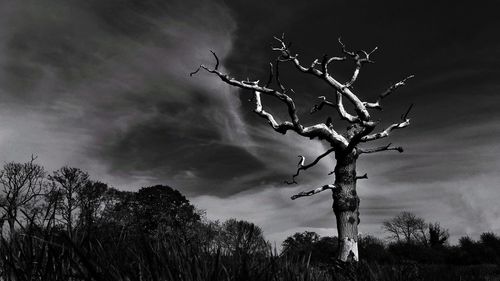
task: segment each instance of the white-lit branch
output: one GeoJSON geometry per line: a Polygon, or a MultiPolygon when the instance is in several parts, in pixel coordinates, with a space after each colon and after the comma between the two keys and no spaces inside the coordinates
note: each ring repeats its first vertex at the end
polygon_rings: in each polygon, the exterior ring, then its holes
{"type": "Polygon", "coordinates": [[[405,121],[398,123],[393,124],[381,132],[364,136],[360,140],[361,142],[365,142],[383,138],[388,137],[392,131],[396,129],[400,129],[406,127],[410,124],[410,120],[406,119],[405,121]]]}
{"type": "Polygon", "coordinates": [[[406,81],[414,77],[414,75],[410,75],[408,76],[402,80],[392,85],[385,91],[378,96],[377,101],[372,103],[366,102],[363,104],[368,108],[373,108],[382,109],[381,101],[392,93],[398,88],[402,86],[406,85],[406,81]]]}
{"type": "MultiPolygon", "coordinates": [[[[349,144],[345,138],[330,127],[323,123],[318,124],[306,127],[300,124],[294,101],[286,94],[277,90],[263,86],[259,86],[259,81],[240,81],[230,77],[218,70],[218,64],[219,60],[214,52],[212,52],[217,62],[213,70],[204,65],[200,65],[198,69],[190,74],[191,76],[195,74],[201,69],[218,76],[223,81],[230,85],[238,87],[243,89],[250,90],[255,93],[259,93],[255,97],[259,97],[255,112],[262,117],[266,118],[273,128],[277,131],[284,134],[289,130],[294,131],[300,135],[312,139],[314,138],[323,139],[329,142],[333,147],[340,148],[344,148],[349,144]],[[291,122],[286,121],[281,124],[277,123],[271,114],[263,110],[260,98],[260,93],[277,98],[287,105],[288,113],[291,118],[291,122]]],[[[276,68],[276,80],[280,84],[278,71],[276,68]]]]}
{"type": "Polygon", "coordinates": [[[343,105],[342,99],[342,95],[338,90],[337,92],[337,109],[341,118],[348,121],[352,123],[355,123],[360,121],[358,117],[350,114],[346,111],[343,105]]]}
{"type": "Polygon", "coordinates": [[[264,110],[263,109],[261,101],[260,92],[256,91],[255,92],[255,97],[256,107],[254,111],[255,113],[264,118],[267,119],[268,122],[274,130],[282,134],[284,134],[289,130],[293,130],[294,126],[291,122],[286,121],[280,124],[278,124],[272,115],[264,110]]]}
{"type": "Polygon", "coordinates": [[[303,67],[298,59],[298,55],[292,55],[288,47],[285,43],[284,38],[280,38],[274,37],[279,42],[281,46],[273,48],[273,50],[281,52],[280,61],[292,61],[298,70],[305,73],[309,73],[327,82],[331,86],[338,91],[350,101],[354,105],[355,109],[359,116],[363,121],[370,121],[370,115],[366,108],[364,104],[347,86],[339,82],[335,79],[326,71],[328,63],[329,63],[335,60],[342,60],[346,58],[338,58],[336,57],[328,59],[324,59],[322,63],[322,71],[312,67],[303,67]]]}
{"type": "Polygon", "coordinates": [[[387,144],[389,145],[372,148],[358,148],[357,150],[358,154],[369,153],[374,153],[384,151],[389,151],[394,150],[392,151],[397,151],[400,153],[402,153],[404,151],[402,147],[391,147],[391,143],[387,144]]]}
{"type": "Polygon", "coordinates": [[[370,55],[375,52],[378,48],[379,47],[375,47],[371,52],[367,52],[362,50],[357,52],[347,51],[345,44],[342,42],[340,36],[337,41],[341,44],[343,53],[349,56],[354,60],[355,60],[356,66],[355,70],[351,79],[349,82],[345,83],[344,87],[348,87],[352,86],[355,81],[356,81],[362,66],[366,63],[375,63],[371,60],[370,59],[370,55]]]}
{"type": "Polygon", "coordinates": [[[306,165],[304,165],[305,163],[305,157],[301,155],[297,156],[301,159],[298,164],[298,168],[296,172],[292,177],[292,181],[285,181],[285,183],[290,184],[297,183],[295,179],[299,174],[301,170],[306,170],[317,164],[319,161],[320,160],[331,153],[335,151],[335,149],[333,148],[331,148],[325,152],[317,157],[314,161],[306,165]]]}
{"type": "Polygon", "coordinates": [[[294,200],[298,198],[303,197],[310,196],[321,192],[327,190],[332,190],[336,188],[335,186],[331,184],[332,185],[325,185],[316,189],[305,192],[301,192],[297,194],[292,196],[291,199],[294,200]]]}
{"type": "Polygon", "coordinates": [[[407,118],[410,112],[413,107],[413,104],[411,104],[406,112],[401,116],[401,120],[403,120],[403,122],[397,123],[391,125],[383,131],[375,134],[368,135],[362,136],[359,140],[359,141],[364,142],[383,138],[388,137],[392,130],[399,129],[406,127],[410,124],[410,119],[407,118]]]}

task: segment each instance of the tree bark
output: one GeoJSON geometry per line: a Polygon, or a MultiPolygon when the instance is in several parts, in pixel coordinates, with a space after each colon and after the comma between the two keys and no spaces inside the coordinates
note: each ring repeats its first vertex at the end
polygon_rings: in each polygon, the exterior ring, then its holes
{"type": "Polygon", "coordinates": [[[336,156],[337,163],[335,169],[335,187],[333,194],[333,210],[335,214],[338,232],[339,250],[337,260],[344,262],[357,262],[359,258],[358,253],[358,235],[359,213],[359,198],[356,191],[356,164],[357,154],[355,149],[348,153],[338,153],[336,156]]]}

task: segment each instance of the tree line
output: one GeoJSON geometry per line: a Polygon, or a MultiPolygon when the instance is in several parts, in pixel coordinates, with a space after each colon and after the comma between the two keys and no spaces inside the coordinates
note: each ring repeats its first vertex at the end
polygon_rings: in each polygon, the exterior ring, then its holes
{"type": "MultiPolygon", "coordinates": [[[[491,232],[483,232],[477,241],[465,235],[459,239],[458,244],[453,245],[449,243],[449,231],[438,222],[428,223],[422,218],[410,212],[404,211],[397,215],[384,221],[382,225],[387,239],[383,239],[370,235],[360,235],[358,239],[359,249],[363,259],[370,262],[376,262],[384,264],[406,263],[433,264],[447,264],[460,266],[488,264],[495,265],[500,264],[500,237],[491,232]]],[[[326,265],[333,263],[332,259],[337,250],[337,237],[321,237],[315,232],[306,231],[301,233],[296,233],[284,240],[282,254],[294,257],[309,256],[314,263],[326,265]]]]}
{"type": "Polygon", "coordinates": [[[208,220],[203,211],[198,209],[179,191],[164,185],[143,187],[134,192],[119,190],[92,178],[88,173],[78,168],[66,166],[50,173],[33,158],[25,163],[6,162],[0,171],[0,280],[263,280],[393,280],[396,276],[404,276],[406,280],[426,280],[424,275],[436,276],[452,265],[453,279],[443,276],[440,280],[454,280],[459,277],[465,280],[472,276],[491,276],[498,273],[498,268],[492,265],[500,263],[500,238],[492,233],[483,233],[478,242],[464,236],[457,245],[449,245],[447,230],[438,223],[428,223],[410,212],[404,212],[382,223],[390,240],[385,241],[369,235],[358,237],[361,260],[355,269],[337,268],[338,237],[321,237],[313,232],[296,233],[285,239],[280,250],[265,240],[261,227],[247,221],[232,219],[223,222],[208,220]],[[466,266],[467,270],[458,269],[466,266]]]}
{"type": "Polygon", "coordinates": [[[140,188],[137,192],[119,190],[99,181],[92,180],[88,173],[78,168],[65,166],[49,174],[41,165],[35,163],[34,156],[30,161],[23,163],[10,162],[5,164],[0,171],[0,229],[0,237],[6,241],[15,239],[17,235],[47,232],[64,234],[70,240],[86,240],[97,237],[103,238],[111,234],[121,233],[119,239],[135,238],[139,235],[155,237],[165,236],[174,237],[187,244],[199,243],[208,249],[218,249],[225,252],[237,252],[243,250],[249,254],[267,251],[270,246],[264,239],[260,228],[249,222],[232,219],[222,222],[204,219],[204,213],[193,206],[186,197],[177,190],[165,185],[158,185],[140,188]]]}

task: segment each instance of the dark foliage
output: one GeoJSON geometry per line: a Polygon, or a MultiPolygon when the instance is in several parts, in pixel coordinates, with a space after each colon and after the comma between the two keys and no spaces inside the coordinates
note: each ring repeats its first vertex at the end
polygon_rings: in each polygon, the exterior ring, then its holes
{"type": "Polygon", "coordinates": [[[8,180],[4,181],[4,189],[16,188],[22,201],[3,197],[0,203],[10,199],[14,204],[4,205],[0,218],[8,222],[2,227],[0,239],[0,280],[131,280],[205,280],[264,281],[307,280],[311,281],[342,280],[493,280],[500,276],[498,265],[500,261],[500,238],[492,233],[483,233],[478,242],[464,236],[456,246],[447,246],[448,232],[437,223],[426,225],[428,233],[422,233],[423,224],[419,224],[418,233],[388,244],[373,236],[359,236],[360,263],[352,265],[343,265],[335,262],[338,241],[336,237],[321,237],[313,232],[297,233],[285,239],[281,255],[265,241],[261,228],[250,222],[232,219],[222,223],[207,220],[180,192],[170,187],[160,185],[142,188],[137,192],[119,191],[89,177],[85,172],[67,166],[46,177],[42,168],[31,161],[26,164],[7,163],[5,168],[11,178],[24,177],[28,168],[36,168],[36,186],[8,186],[8,180]],[[13,212],[9,206],[15,206],[18,212],[13,212]]]}

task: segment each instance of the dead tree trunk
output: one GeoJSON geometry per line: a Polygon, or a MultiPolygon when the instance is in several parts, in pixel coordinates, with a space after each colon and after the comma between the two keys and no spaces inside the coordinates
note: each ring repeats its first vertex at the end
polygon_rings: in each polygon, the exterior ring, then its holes
{"type": "Polygon", "coordinates": [[[338,234],[339,246],[338,259],[342,261],[358,261],[358,249],[357,245],[358,237],[359,211],[359,198],[356,191],[356,160],[357,156],[355,151],[347,154],[341,154],[336,157],[337,163],[334,171],[335,177],[335,188],[333,191],[333,208],[336,218],[338,234]]]}
{"type": "Polygon", "coordinates": [[[329,57],[325,55],[322,59],[316,59],[309,65],[304,66],[298,59],[298,55],[291,52],[283,37],[276,39],[280,45],[272,49],[280,53],[274,66],[270,63],[270,73],[266,84],[260,85],[260,81],[240,80],[233,78],[219,70],[219,59],[213,51],[216,62],[213,69],[203,65],[189,75],[194,75],[200,70],[204,70],[219,77],[223,81],[230,85],[253,92],[255,104],[254,112],[269,123],[272,129],[281,134],[285,134],[289,131],[293,131],[301,136],[326,142],[330,148],[309,164],[305,164],[305,157],[299,155],[300,159],[297,170],[288,184],[294,184],[300,172],[314,166],[323,158],[334,151],[337,164],[331,174],[335,174],[335,182],[309,191],[304,191],[292,196],[292,200],[302,197],[316,194],[326,190],[331,190],[333,194],[333,208],[336,218],[339,241],[339,253],[337,259],[342,262],[355,262],[359,259],[357,246],[359,217],[359,199],[356,189],[356,181],[361,178],[367,178],[366,174],[360,177],[356,173],[356,162],[360,154],[394,150],[403,153],[402,147],[392,147],[390,143],[381,147],[369,148],[358,147],[363,143],[388,137],[393,130],[400,129],[408,126],[411,121],[407,118],[412,105],[401,117],[401,121],[393,124],[378,133],[372,133],[378,124],[370,115],[369,110],[373,109],[382,110],[382,100],[392,93],[414,75],[411,75],[392,85],[385,91],[378,96],[375,102],[362,101],[353,91],[352,86],[357,80],[363,65],[374,62],[369,58],[378,48],[374,48],[371,52],[361,51],[354,52],[347,50],[345,45],[339,40],[343,57],[329,57]],[[350,124],[345,133],[338,133],[330,118],[325,122],[305,127],[300,121],[294,100],[287,94],[292,89],[287,89],[281,82],[279,74],[279,63],[290,63],[300,72],[320,79],[333,89],[332,97],[336,99],[333,103],[325,96],[319,97],[320,103],[311,108],[311,114],[326,107],[332,108],[337,112],[341,119],[350,124]],[[291,121],[278,122],[272,114],[263,109],[261,95],[276,98],[285,104],[291,121]],[[327,68],[333,62],[349,60],[354,61],[355,69],[350,80],[343,83],[331,76],[327,68]],[[353,105],[355,114],[351,114],[344,108],[343,98],[353,105]],[[276,89],[269,86],[275,79],[276,89]]]}

